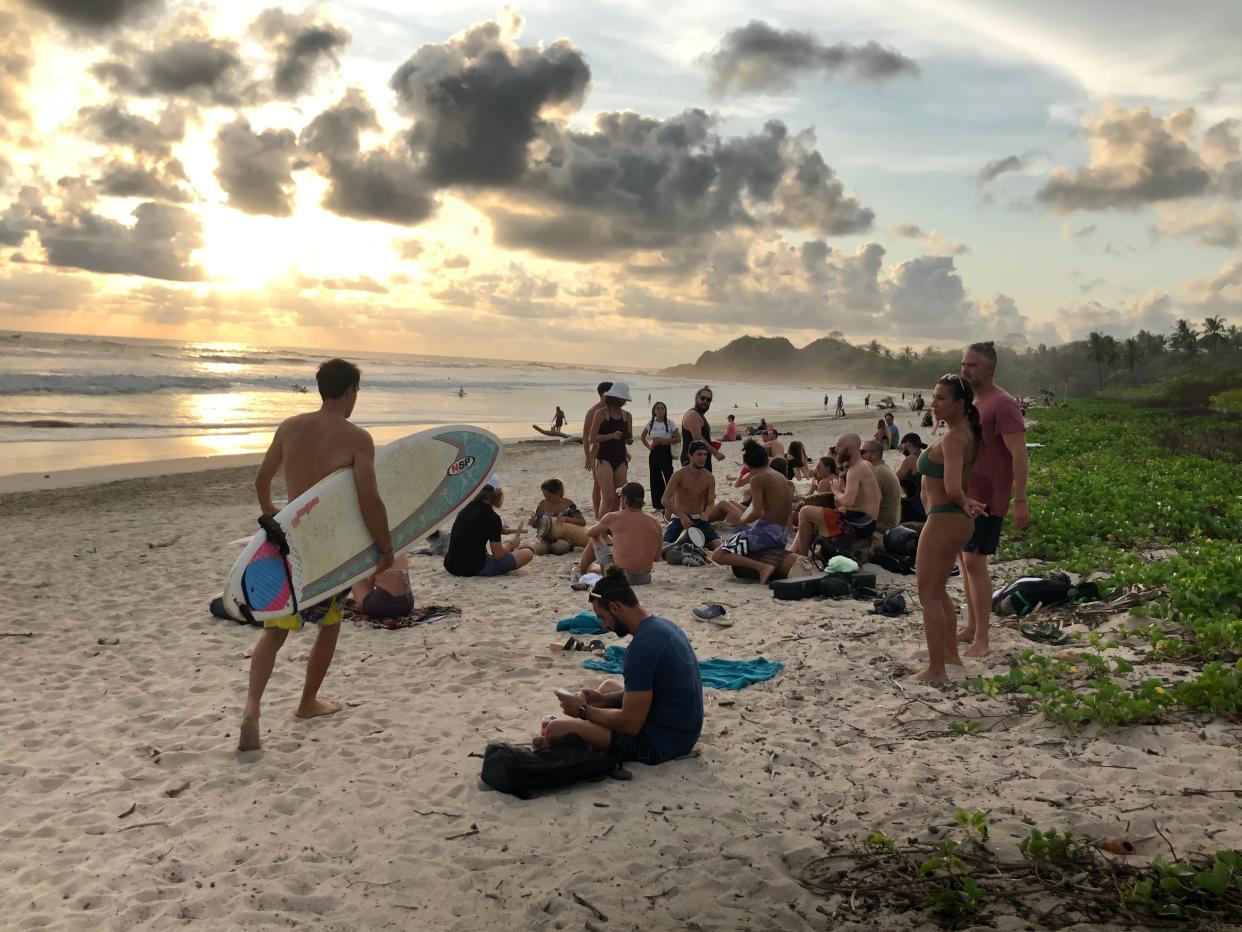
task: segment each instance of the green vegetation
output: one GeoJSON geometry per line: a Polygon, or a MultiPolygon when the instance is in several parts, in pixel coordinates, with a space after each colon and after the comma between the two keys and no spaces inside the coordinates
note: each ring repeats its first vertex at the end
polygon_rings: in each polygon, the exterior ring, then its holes
{"type": "Polygon", "coordinates": [[[1242,922],[1242,853],[1232,850],[1168,861],[1157,855],[1144,863],[1105,857],[1096,845],[1061,828],[1033,829],[1018,843],[1019,860],[1005,860],[988,843],[987,813],[958,808],[949,835],[934,842],[900,845],[882,831],[872,831],[853,851],[828,855],[809,863],[800,876],[801,884],[818,895],[840,897],[839,911],[866,915],[877,907],[924,907],[944,928],[995,924],[987,912],[1005,910],[1043,925],[1066,926],[1084,922],[1140,924],[1242,922]],[[1049,894],[1061,901],[1054,911],[1046,908],[1049,894]]]}
{"type": "MultiPolygon", "coordinates": [[[[1096,331],[1086,339],[1057,346],[1030,345],[1020,333],[996,342],[1001,385],[1017,395],[1035,395],[1042,390],[1060,397],[1082,398],[1099,392],[1147,394],[1150,386],[1188,374],[1193,383],[1214,387],[1212,391],[1242,387],[1242,330],[1219,317],[1210,317],[1197,324],[1182,319],[1168,336],[1144,330],[1122,340],[1096,331]]],[[[944,350],[929,346],[920,350],[908,345],[895,350],[874,340],[862,345],[850,344],[838,330],[826,336],[798,349],[788,339],[743,336],[720,349],[703,353],[696,362],[667,369],[666,374],[697,378],[745,378],[826,386],[869,385],[931,386],[943,373],[959,370],[961,349],[944,350]]],[[[1209,395],[1176,392],[1149,397],[1152,402],[1205,405],[1209,395]]]]}
{"type": "Polygon", "coordinates": [[[1104,574],[1103,591],[1115,593],[1135,584],[1166,589],[1168,596],[1134,611],[1146,617],[1121,637],[1131,659],[1120,656],[1121,642],[1089,638],[1091,651],[1071,663],[1027,650],[1018,655],[1007,674],[976,678],[969,685],[990,696],[1000,696],[1075,728],[1089,721],[1114,727],[1156,721],[1178,712],[1198,711],[1234,718],[1242,712],[1242,491],[1239,485],[1242,423],[1217,415],[1176,414],[1167,410],[1097,400],[1040,412],[1029,438],[1046,446],[1032,450],[1031,497],[1033,524],[1025,534],[1010,537],[1001,558],[1034,558],[1070,572],[1104,574]],[[1203,665],[1195,677],[1177,684],[1135,674],[1135,666],[1161,659],[1203,665]],[[1204,445],[1214,451],[1208,458],[1198,452],[1204,445]]]}
{"type": "Polygon", "coordinates": [[[1218,393],[1211,397],[1210,403],[1213,408],[1233,414],[1242,415],[1242,388],[1233,388],[1218,393]]]}

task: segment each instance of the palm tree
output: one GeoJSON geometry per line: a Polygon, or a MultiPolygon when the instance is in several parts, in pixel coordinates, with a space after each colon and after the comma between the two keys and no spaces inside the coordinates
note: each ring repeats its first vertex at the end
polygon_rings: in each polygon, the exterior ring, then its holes
{"type": "Polygon", "coordinates": [[[872,339],[866,346],[865,348],[867,352],[873,355],[878,356],[882,353],[883,347],[876,339],[872,339]]]}
{"type": "Polygon", "coordinates": [[[899,359],[903,362],[909,363],[918,359],[918,353],[910,346],[908,345],[902,348],[899,359]]]}
{"type": "Polygon", "coordinates": [[[1141,351],[1139,343],[1135,336],[1124,340],[1124,356],[1127,369],[1132,372],[1136,366],[1140,358],[1141,351]]]}
{"type": "Polygon", "coordinates": [[[1176,321],[1174,332],[1168,341],[1175,350],[1182,350],[1189,356],[1195,355],[1198,348],[1198,334],[1194,327],[1185,319],[1180,319],[1176,321]]]}
{"type": "Polygon", "coordinates": [[[1202,343],[1209,351],[1214,353],[1227,344],[1226,327],[1224,320],[1219,317],[1209,317],[1204,320],[1204,329],[1202,337],[1202,343]]]}
{"type": "Polygon", "coordinates": [[[1166,346],[1166,340],[1164,336],[1143,329],[1138,332],[1136,338],[1139,344],[1143,357],[1151,357],[1165,352],[1166,346]]]}
{"type": "Polygon", "coordinates": [[[1230,343],[1233,349],[1242,350],[1242,329],[1235,325],[1231,325],[1228,329],[1228,334],[1230,343]]]}
{"type": "Polygon", "coordinates": [[[1108,359],[1110,351],[1108,345],[1109,338],[1097,331],[1093,331],[1088,335],[1087,348],[1087,358],[1096,363],[1099,388],[1102,392],[1103,385],[1102,376],[1102,367],[1108,359]]]}

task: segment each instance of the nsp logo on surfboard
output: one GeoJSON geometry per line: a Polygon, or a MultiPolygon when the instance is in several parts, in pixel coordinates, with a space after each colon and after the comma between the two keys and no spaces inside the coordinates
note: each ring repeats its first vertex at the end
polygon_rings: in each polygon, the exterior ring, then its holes
{"type": "Polygon", "coordinates": [[[475,457],[468,455],[453,463],[447,470],[447,475],[451,477],[458,475],[471,467],[475,462],[475,457]]]}

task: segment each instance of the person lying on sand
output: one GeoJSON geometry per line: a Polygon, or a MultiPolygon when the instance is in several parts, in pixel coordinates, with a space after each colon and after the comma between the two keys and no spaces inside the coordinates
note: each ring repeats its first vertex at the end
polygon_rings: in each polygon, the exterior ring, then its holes
{"type": "MultiPolygon", "coordinates": [[[[288,496],[291,501],[338,469],[352,468],[362,517],[380,552],[375,574],[382,574],[393,565],[393,549],[386,510],[379,493],[374,467],[375,445],[370,433],[348,422],[359,393],[360,369],[344,359],[331,359],[321,365],[315,375],[322,401],[319,411],[297,415],[283,421],[277,429],[256,476],[255,487],[262,513],[271,517],[279,513],[271,498],[271,486],[277,472],[283,469],[288,496]]],[[[333,657],[348,589],[328,601],[303,610],[300,614],[264,621],[264,631],[252,652],[247,697],[240,728],[238,751],[257,750],[261,745],[259,726],[261,699],[273,671],[276,657],[290,630],[298,631],[307,620],[318,624],[317,636],[309,654],[303,691],[295,716],[305,719],[334,713],[342,709],[338,703],[319,698],[318,692],[333,657]]]]}
{"type": "Polygon", "coordinates": [[[588,571],[607,572],[613,565],[623,571],[631,585],[650,584],[653,563],[660,558],[662,549],[661,526],[657,519],[644,513],[645,490],[638,482],[629,482],[618,491],[622,510],[607,513],[599,522],[586,530],[589,539],[579,564],[571,573],[571,584],[577,583],[582,574],[588,571]]]}
{"type": "Polygon", "coordinates": [[[373,577],[355,583],[352,589],[353,604],[359,612],[373,618],[398,618],[409,614],[413,609],[413,595],[408,575],[409,565],[408,558],[403,554],[396,557],[391,568],[373,577]]]}
{"type": "Polygon", "coordinates": [[[623,660],[623,682],[608,678],[596,688],[572,692],[558,690],[556,694],[566,717],[549,722],[545,736],[532,742],[536,748],[568,734],[577,734],[597,750],[605,750],[618,762],[634,761],[652,766],[691,753],[701,733],[703,721],[703,693],[697,658],[684,632],[673,621],[650,613],[642,607],[623,572],[615,566],[590,590],[589,601],[600,622],[618,637],[633,637],[623,660]]]}

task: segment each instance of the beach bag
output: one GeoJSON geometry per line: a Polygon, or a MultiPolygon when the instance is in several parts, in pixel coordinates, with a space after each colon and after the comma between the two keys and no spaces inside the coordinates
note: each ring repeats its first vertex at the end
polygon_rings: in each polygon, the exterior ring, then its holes
{"type": "Polygon", "coordinates": [[[570,734],[555,740],[546,748],[535,751],[527,747],[503,743],[491,743],[484,750],[481,779],[495,790],[526,799],[538,792],[587,780],[599,780],[620,767],[607,752],[594,750],[581,736],[570,734]]]}
{"type": "Polygon", "coordinates": [[[900,557],[912,557],[916,555],[919,538],[919,532],[905,526],[899,525],[888,530],[883,537],[884,550],[888,553],[900,557]]]}
{"type": "Polygon", "coordinates": [[[1029,613],[1039,604],[1045,607],[1064,604],[1069,601],[1073,583],[1065,573],[1052,572],[1042,576],[1025,576],[1011,582],[994,593],[992,604],[993,610],[998,616],[1010,616],[1021,617],[1029,613]]]}
{"type": "Polygon", "coordinates": [[[852,551],[850,541],[843,537],[830,537],[816,536],[809,547],[811,559],[817,569],[823,572],[834,556],[842,555],[852,558],[852,551]]]}

